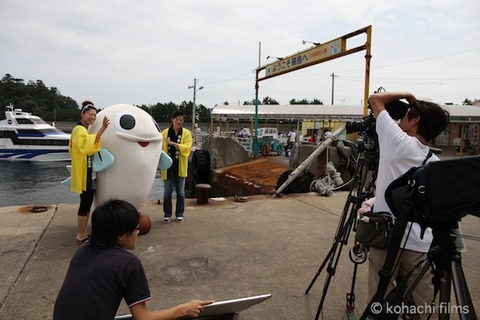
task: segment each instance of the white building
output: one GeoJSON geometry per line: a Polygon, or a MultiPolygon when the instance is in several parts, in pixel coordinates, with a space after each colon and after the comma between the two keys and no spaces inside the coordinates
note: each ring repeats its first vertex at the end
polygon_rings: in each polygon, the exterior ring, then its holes
{"type": "MultiPolygon", "coordinates": [[[[360,105],[259,105],[257,115],[259,127],[264,127],[266,123],[271,126],[284,127],[291,127],[293,121],[297,126],[303,135],[308,134],[309,130],[315,130],[327,128],[334,130],[344,125],[348,121],[359,121],[365,116],[364,107],[360,105]],[[283,125],[284,121],[288,121],[289,125],[283,125]]],[[[450,124],[448,130],[442,135],[436,139],[435,144],[444,146],[453,145],[454,140],[463,136],[465,139],[469,139],[472,145],[480,145],[480,107],[465,105],[440,105],[450,112],[450,124]]],[[[217,105],[211,109],[211,119],[213,123],[217,123],[224,126],[232,126],[237,123],[250,123],[252,129],[255,118],[256,105],[217,105]]]]}

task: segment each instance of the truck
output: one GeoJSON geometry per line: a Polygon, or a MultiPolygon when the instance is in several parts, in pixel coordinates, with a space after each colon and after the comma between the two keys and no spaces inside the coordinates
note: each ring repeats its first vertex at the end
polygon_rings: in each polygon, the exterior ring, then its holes
{"type": "Polygon", "coordinates": [[[279,155],[284,149],[287,143],[288,139],[286,135],[282,134],[279,135],[277,128],[262,127],[257,129],[257,136],[259,141],[261,141],[262,145],[267,144],[270,146],[270,150],[277,153],[279,155]]]}

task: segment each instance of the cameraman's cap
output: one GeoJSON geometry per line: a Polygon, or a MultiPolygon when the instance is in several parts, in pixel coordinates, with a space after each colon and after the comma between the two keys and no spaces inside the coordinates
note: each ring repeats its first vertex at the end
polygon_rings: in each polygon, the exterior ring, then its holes
{"type": "Polygon", "coordinates": [[[82,113],[90,109],[95,109],[93,110],[97,111],[96,107],[94,106],[93,102],[92,102],[88,100],[82,102],[82,107],[80,112],[82,113]]]}
{"type": "Polygon", "coordinates": [[[409,104],[399,100],[396,100],[385,105],[385,108],[391,117],[395,120],[399,120],[403,118],[411,106],[409,104]]]}

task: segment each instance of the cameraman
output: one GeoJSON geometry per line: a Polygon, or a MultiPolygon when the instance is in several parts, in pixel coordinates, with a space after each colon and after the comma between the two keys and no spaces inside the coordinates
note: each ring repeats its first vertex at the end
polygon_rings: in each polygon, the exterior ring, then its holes
{"type": "MultiPolygon", "coordinates": [[[[376,185],[376,199],[372,212],[391,212],[385,200],[385,192],[390,183],[412,168],[416,167],[431,161],[439,161],[438,157],[432,154],[427,144],[445,130],[449,121],[449,113],[436,104],[418,100],[410,93],[404,92],[383,92],[370,95],[369,103],[376,119],[376,130],[378,137],[380,154],[376,185]],[[403,108],[401,103],[391,103],[404,98],[408,103],[404,108],[408,107],[399,124],[390,116],[399,110],[386,110],[386,105],[390,104],[397,108],[403,108]]],[[[418,262],[426,258],[432,239],[431,229],[427,229],[422,240],[420,227],[417,223],[413,223],[411,229],[408,223],[402,242],[403,248],[399,253],[400,258],[391,279],[395,279],[398,272],[405,274],[414,269],[418,262]],[[408,235],[408,241],[404,241],[408,235]]],[[[376,292],[379,281],[379,271],[382,267],[388,250],[369,248],[369,300],[373,297],[376,292]]],[[[429,306],[433,297],[433,287],[431,281],[431,276],[428,272],[415,289],[412,295],[417,306],[429,306]]],[[[415,269],[410,279],[414,278],[419,268],[415,269]]],[[[394,284],[390,283],[387,293],[393,288],[394,284]]],[[[416,315],[422,317],[425,315],[416,315]]]]}

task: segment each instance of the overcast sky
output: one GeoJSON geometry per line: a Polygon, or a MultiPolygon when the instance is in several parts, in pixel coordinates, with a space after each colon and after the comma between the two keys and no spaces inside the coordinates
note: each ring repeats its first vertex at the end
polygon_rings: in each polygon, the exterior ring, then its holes
{"type": "MultiPolygon", "coordinates": [[[[372,24],[372,48],[370,93],[382,86],[388,91],[410,91],[418,97],[441,103],[460,103],[465,99],[480,99],[480,0],[474,0],[340,0],[330,1],[308,0],[179,0],[173,1],[151,0],[0,0],[0,72],[2,77],[7,73],[26,82],[40,80],[48,87],[56,87],[62,95],[69,96],[79,102],[89,98],[102,108],[116,103],[147,104],[189,101],[193,100],[193,90],[188,88],[197,78],[197,103],[209,107],[228,101],[231,105],[255,98],[255,68],[272,62],[267,56],[284,57],[309,48],[310,44],[302,45],[302,40],[324,43],[372,24]]],[[[320,99],[326,104],[332,104],[332,74],[334,74],[334,104],[361,104],[364,90],[365,50],[357,53],[260,82],[259,97],[269,96],[282,104],[288,104],[291,99],[320,99]]],[[[351,42],[364,42],[364,38],[358,37],[351,42]]]]}

